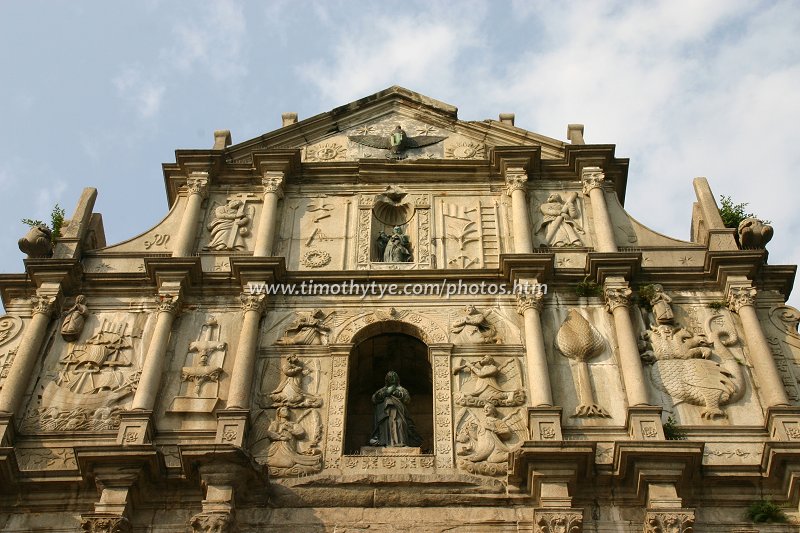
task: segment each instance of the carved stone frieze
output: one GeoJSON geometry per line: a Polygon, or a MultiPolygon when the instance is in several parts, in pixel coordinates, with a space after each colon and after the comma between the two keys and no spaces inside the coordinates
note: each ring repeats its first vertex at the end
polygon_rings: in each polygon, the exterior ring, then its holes
{"type": "Polygon", "coordinates": [[[577,202],[577,193],[571,192],[562,197],[560,193],[551,193],[545,202],[540,205],[539,209],[542,217],[535,227],[534,234],[541,234],[547,246],[556,247],[583,246],[582,236],[585,232],[581,223],[577,202]]]}
{"type": "Polygon", "coordinates": [[[234,518],[232,514],[228,512],[203,512],[193,516],[189,521],[189,525],[193,533],[232,533],[234,530],[234,518]]]}
{"type": "Polygon", "coordinates": [[[498,336],[497,328],[488,318],[492,311],[480,311],[473,305],[469,305],[465,307],[462,315],[451,323],[451,331],[454,335],[454,342],[466,344],[497,344],[501,342],[498,336]]]}
{"type": "Polygon", "coordinates": [[[554,509],[542,510],[534,510],[534,528],[535,533],[582,533],[583,529],[583,515],[582,511],[570,509],[558,510],[554,509]]]}
{"type": "Polygon", "coordinates": [[[313,311],[307,312],[298,312],[295,319],[289,326],[282,337],[276,340],[275,344],[282,345],[327,345],[329,336],[331,329],[326,323],[333,313],[326,314],[320,309],[314,309],[313,311]]]}
{"type": "Polygon", "coordinates": [[[528,436],[527,422],[521,410],[514,411],[504,417],[498,411],[494,404],[486,402],[483,407],[483,411],[480,415],[466,408],[460,416],[459,427],[455,438],[457,443],[458,467],[470,473],[493,476],[507,474],[509,454],[517,448],[528,436]]]}
{"type": "Polygon", "coordinates": [[[320,395],[321,372],[319,360],[315,358],[310,365],[295,355],[290,355],[281,364],[282,377],[280,383],[270,394],[268,403],[275,407],[286,406],[294,408],[307,407],[319,407],[323,404],[320,395]],[[314,392],[309,391],[309,387],[313,387],[314,392]]]}
{"type": "Polygon", "coordinates": [[[252,194],[235,194],[228,196],[225,205],[218,205],[213,208],[213,217],[206,227],[210,234],[209,242],[204,246],[204,250],[221,251],[232,251],[243,250],[247,247],[244,239],[251,234],[251,226],[254,218],[255,208],[249,203],[258,199],[252,194]]]}
{"type": "Polygon", "coordinates": [[[448,349],[447,353],[441,352],[433,354],[433,389],[442,393],[434,396],[434,410],[435,414],[434,437],[435,462],[437,468],[451,468],[453,464],[453,423],[450,360],[450,354],[448,349]]]}
{"type": "Polygon", "coordinates": [[[414,311],[406,310],[397,310],[392,307],[389,311],[378,309],[368,313],[362,313],[344,322],[335,336],[335,344],[347,344],[351,342],[356,333],[365,327],[376,322],[391,321],[398,321],[413,326],[415,330],[419,332],[422,341],[428,344],[433,344],[447,342],[448,335],[445,329],[433,318],[414,311]]]}
{"type": "Polygon", "coordinates": [[[685,509],[657,511],[648,510],[645,517],[644,529],[644,533],[692,533],[695,519],[694,511],[685,509]]]}
{"type": "Polygon", "coordinates": [[[267,426],[265,413],[256,421],[252,438],[252,453],[257,461],[268,466],[271,477],[294,477],[317,472],[322,469],[322,453],[319,447],[323,434],[322,419],[317,409],[306,409],[300,412],[295,411],[283,405],[274,411],[274,417],[267,426]]]}
{"type": "Polygon", "coordinates": [[[81,514],[81,518],[80,531],[87,533],[129,533],[133,530],[130,522],[126,517],[117,515],[100,513],[81,514]]]}
{"type": "Polygon", "coordinates": [[[21,470],[41,471],[42,470],[72,470],[77,469],[77,463],[72,449],[68,448],[18,448],[16,451],[19,466],[21,470]]]}
{"type": "Polygon", "coordinates": [[[328,426],[325,447],[325,468],[339,468],[343,449],[343,433],[341,429],[344,425],[344,412],[349,364],[349,357],[337,355],[331,358],[331,375],[329,387],[330,392],[327,418],[328,426]]]}
{"type": "Polygon", "coordinates": [[[173,399],[169,408],[169,412],[197,412],[212,413],[218,402],[219,388],[219,382],[224,372],[222,368],[227,350],[227,343],[219,341],[221,329],[214,316],[209,316],[207,321],[201,328],[196,341],[190,343],[187,352],[187,360],[188,366],[184,366],[181,371],[181,382],[179,395],[173,399]]]}

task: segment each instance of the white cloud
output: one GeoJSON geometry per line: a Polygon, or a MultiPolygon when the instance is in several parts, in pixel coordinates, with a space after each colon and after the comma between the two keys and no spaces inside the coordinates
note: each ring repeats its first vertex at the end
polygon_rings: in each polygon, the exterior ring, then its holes
{"type": "Polygon", "coordinates": [[[125,69],[112,80],[118,94],[130,104],[134,108],[141,118],[147,119],[156,116],[160,108],[165,90],[164,85],[151,80],[145,79],[140,68],[129,67],[125,69]]]}

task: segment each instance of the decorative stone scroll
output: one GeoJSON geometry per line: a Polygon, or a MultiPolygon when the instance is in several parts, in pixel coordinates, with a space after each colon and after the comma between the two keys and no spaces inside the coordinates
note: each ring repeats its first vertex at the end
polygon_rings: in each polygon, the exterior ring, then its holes
{"type": "Polygon", "coordinates": [[[364,313],[344,322],[336,335],[334,344],[347,344],[351,342],[356,333],[365,327],[375,323],[387,321],[398,321],[413,326],[414,330],[419,332],[422,341],[429,345],[446,342],[448,337],[445,329],[430,318],[414,311],[406,310],[397,310],[392,307],[389,311],[378,309],[369,313],[364,313]]]}

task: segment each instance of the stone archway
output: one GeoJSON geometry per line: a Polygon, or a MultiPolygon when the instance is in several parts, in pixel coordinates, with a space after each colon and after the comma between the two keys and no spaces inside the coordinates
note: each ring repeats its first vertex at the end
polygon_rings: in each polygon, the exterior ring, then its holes
{"type": "Polygon", "coordinates": [[[406,388],[411,396],[409,410],[419,433],[424,438],[420,447],[423,453],[433,450],[433,405],[432,368],[428,346],[421,339],[422,335],[419,329],[412,325],[401,321],[388,320],[371,324],[358,331],[354,337],[349,359],[346,428],[344,440],[344,454],[358,454],[362,445],[366,446],[373,430],[374,407],[371,401],[372,394],[384,385],[384,379],[387,372],[392,369],[399,374],[402,386],[406,388]]]}

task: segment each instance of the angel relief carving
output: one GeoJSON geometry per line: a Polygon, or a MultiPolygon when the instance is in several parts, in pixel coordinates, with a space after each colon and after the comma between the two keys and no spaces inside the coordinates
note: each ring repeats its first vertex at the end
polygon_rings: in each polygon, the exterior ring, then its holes
{"type": "Polygon", "coordinates": [[[270,475],[276,477],[298,476],[320,471],[322,467],[322,454],[318,447],[322,437],[322,420],[316,409],[307,409],[295,418],[292,412],[288,407],[283,406],[276,409],[274,419],[267,425],[265,419],[254,425],[252,452],[257,461],[268,466],[270,475]]]}
{"type": "Polygon", "coordinates": [[[279,345],[328,345],[328,337],[331,330],[325,323],[333,313],[325,314],[321,309],[316,309],[310,312],[298,312],[296,318],[285,331],[284,335],[274,342],[279,345]]]}
{"type": "Polygon", "coordinates": [[[492,402],[486,402],[483,407],[482,417],[466,409],[461,417],[461,423],[456,436],[458,461],[458,466],[471,473],[487,475],[501,475],[507,473],[509,453],[518,447],[526,439],[528,431],[526,422],[524,417],[519,409],[503,417],[492,402]]]}
{"type": "Polygon", "coordinates": [[[322,399],[318,396],[320,380],[319,360],[314,359],[315,366],[314,371],[307,367],[305,362],[301,361],[296,355],[289,355],[283,363],[281,369],[283,376],[277,388],[269,394],[273,406],[310,407],[321,407],[322,399]],[[304,386],[304,382],[314,387],[314,394],[310,393],[304,386]]]}
{"type": "Polygon", "coordinates": [[[504,364],[500,364],[491,356],[487,355],[476,361],[466,361],[462,359],[459,365],[453,370],[453,374],[460,377],[458,383],[459,392],[455,396],[455,404],[470,407],[481,407],[487,403],[491,403],[496,406],[519,406],[525,402],[525,392],[522,387],[520,365],[519,361],[516,357],[509,358],[504,364]]]}
{"type": "Polygon", "coordinates": [[[473,305],[467,305],[464,310],[464,315],[451,323],[451,332],[455,334],[454,343],[500,343],[497,333],[497,328],[487,318],[491,311],[484,312],[480,311],[473,305]]]}

